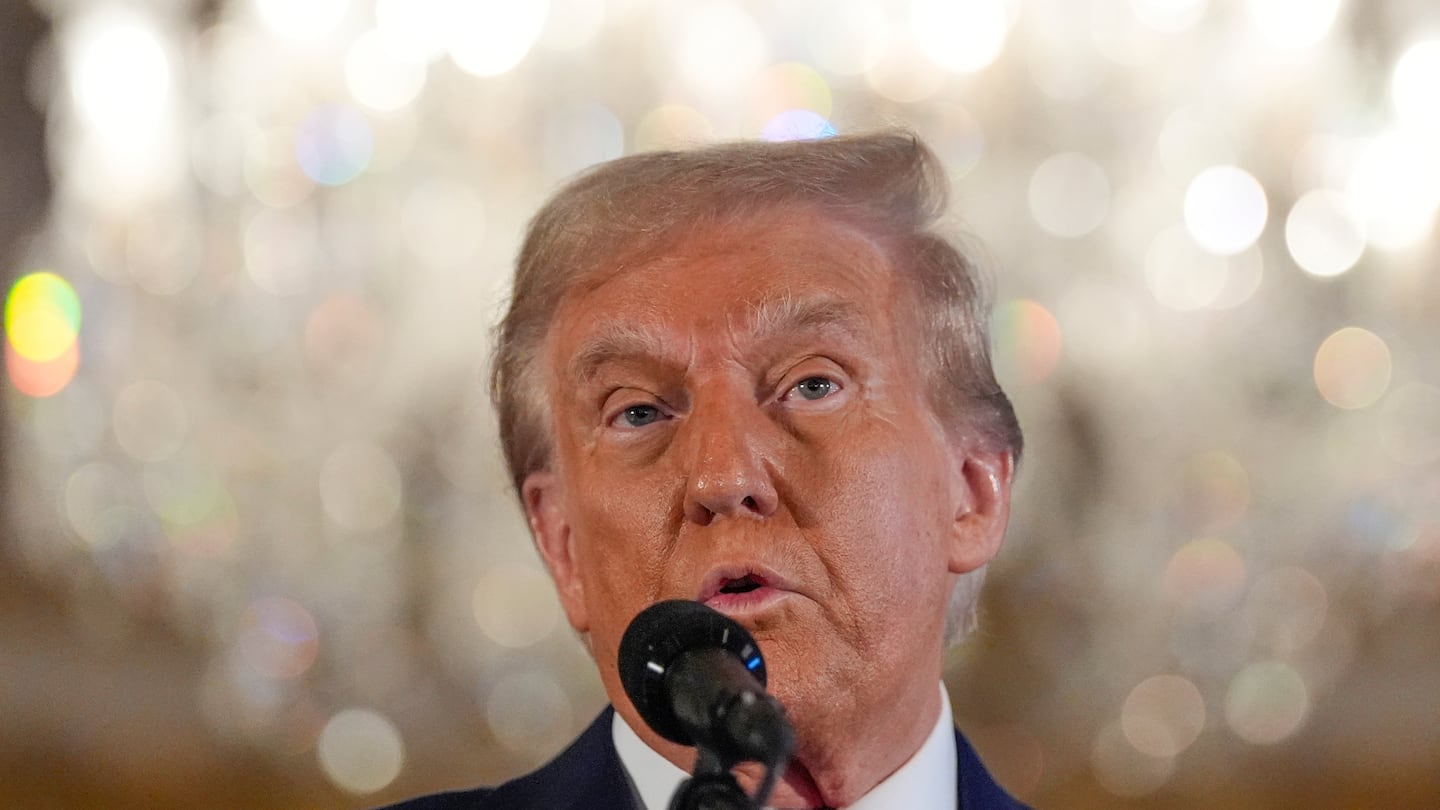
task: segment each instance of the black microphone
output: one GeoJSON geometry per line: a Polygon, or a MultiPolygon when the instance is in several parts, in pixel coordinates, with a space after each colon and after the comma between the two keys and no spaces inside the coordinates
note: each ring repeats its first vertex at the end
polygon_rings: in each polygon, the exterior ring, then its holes
{"type": "Polygon", "coordinates": [[[794,733],[779,702],[765,692],[766,668],[757,643],[744,627],[728,617],[700,603],[685,599],[658,602],[638,614],[624,633],[619,649],[619,674],[626,693],[645,722],[661,737],[682,745],[694,746],[719,758],[727,769],[738,762],[757,761],[774,771],[784,766],[795,746],[794,733]]]}

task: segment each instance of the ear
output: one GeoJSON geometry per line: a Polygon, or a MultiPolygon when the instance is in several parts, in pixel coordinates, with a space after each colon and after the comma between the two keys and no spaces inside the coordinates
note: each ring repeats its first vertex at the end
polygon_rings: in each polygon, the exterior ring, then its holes
{"type": "Polygon", "coordinates": [[[1014,463],[1011,451],[969,450],[956,449],[956,468],[957,499],[950,540],[949,568],[952,573],[961,574],[976,570],[989,562],[1000,550],[1008,522],[1014,463]]]}
{"type": "Polygon", "coordinates": [[[528,475],[522,484],[522,500],[535,544],[556,586],[558,595],[569,622],[576,632],[583,634],[590,631],[583,586],[561,480],[554,472],[544,471],[528,475]]]}

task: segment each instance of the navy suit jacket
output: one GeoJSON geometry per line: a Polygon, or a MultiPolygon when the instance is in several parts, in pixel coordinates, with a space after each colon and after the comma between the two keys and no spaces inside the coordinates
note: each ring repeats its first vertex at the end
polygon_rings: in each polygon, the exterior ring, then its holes
{"type": "MultiPolygon", "coordinates": [[[[494,788],[480,788],[421,797],[392,806],[387,810],[640,810],[628,777],[613,744],[611,729],[613,708],[607,707],[579,738],[553,760],[538,770],[494,788]]],[[[956,729],[959,809],[964,810],[1024,810],[1025,806],[1014,799],[995,783],[970,744],[956,729]]]]}

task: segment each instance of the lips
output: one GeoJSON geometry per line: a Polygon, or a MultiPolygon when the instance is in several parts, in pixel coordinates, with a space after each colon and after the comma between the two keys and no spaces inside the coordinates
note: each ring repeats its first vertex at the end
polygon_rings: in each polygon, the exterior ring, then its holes
{"type": "Polygon", "coordinates": [[[730,565],[715,568],[705,577],[696,600],[729,615],[758,612],[765,609],[794,592],[793,587],[779,575],[767,568],[756,565],[730,565]]]}

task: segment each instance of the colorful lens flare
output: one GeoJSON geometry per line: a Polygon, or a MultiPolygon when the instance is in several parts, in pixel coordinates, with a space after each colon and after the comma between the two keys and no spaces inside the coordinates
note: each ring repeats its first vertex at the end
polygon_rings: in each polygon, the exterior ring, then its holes
{"type": "Polygon", "coordinates": [[[993,326],[996,371],[1001,377],[1022,384],[1034,384],[1045,380],[1055,369],[1061,357],[1062,337],[1059,323],[1046,307],[1032,300],[1018,298],[996,309],[993,326]]]}
{"type": "Polygon", "coordinates": [[[343,185],[355,179],[368,167],[374,152],[374,138],[371,126],[365,116],[352,108],[341,106],[327,106],[315,110],[302,122],[296,135],[295,147],[297,160],[305,174],[316,183],[329,186],[343,185]]]}
{"type": "Polygon", "coordinates": [[[835,136],[838,132],[829,121],[817,113],[803,109],[792,109],[781,113],[770,120],[762,130],[762,137],[768,141],[816,140],[835,136]]]}
{"type": "Polygon", "coordinates": [[[22,276],[11,288],[4,306],[5,363],[11,383],[24,394],[35,397],[50,396],[62,390],[72,379],[78,367],[79,357],[77,342],[81,319],[81,306],[75,290],[65,279],[49,271],[39,271],[22,276]]]}

